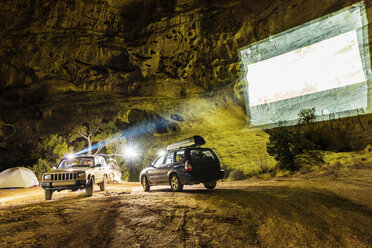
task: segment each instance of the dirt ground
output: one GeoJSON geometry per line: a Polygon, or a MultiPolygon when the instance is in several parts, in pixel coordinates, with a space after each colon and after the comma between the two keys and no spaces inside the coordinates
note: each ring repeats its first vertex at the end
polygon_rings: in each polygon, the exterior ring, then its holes
{"type": "Polygon", "coordinates": [[[182,247],[372,247],[372,169],[354,168],[346,171],[332,171],[314,174],[298,175],[290,178],[252,179],[234,182],[219,182],[216,189],[212,191],[204,189],[203,185],[186,186],[183,192],[177,193],[171,192],[169,187],[153,187],[150,192],[144,192],[138,183],[107,184],[106,191],[100,192],[96,185],[93,197],[85,197],[84,191],[72,192],[67,191],[55,193],[52,201],[45,201],[42,188],[0,190],[0,247],[182,247]]]}

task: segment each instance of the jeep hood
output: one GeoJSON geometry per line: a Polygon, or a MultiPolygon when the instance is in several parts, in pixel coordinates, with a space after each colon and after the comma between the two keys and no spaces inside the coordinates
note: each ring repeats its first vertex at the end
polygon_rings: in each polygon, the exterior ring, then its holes
{"type": "Polygon", "coordinates": [[[57,169],[47,172],[48,173],[61,173],[72,172],[87,171],[91,170],[94,168],[86,167],[74,167],[72,168],[61,169],[57,169]]]}

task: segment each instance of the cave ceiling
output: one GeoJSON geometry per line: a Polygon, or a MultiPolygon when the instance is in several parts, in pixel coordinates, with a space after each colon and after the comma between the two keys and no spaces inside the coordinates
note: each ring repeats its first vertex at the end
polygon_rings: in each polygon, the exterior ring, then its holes
{"type": "Polygon", "coordinates": [[[52,132],[54,127],[61,133],[66,126],[59,123],[66,120],[73,123],[92,116],[101,116],[108,119],[114,118],[123,107],[120,103],[128,102],[131,97],[150,97],[171,98],[182,98],[209,93],[226,87],[231,98],[238,98],[241,75],[241,68],[237,49],[338,10],[357,2],[349,0],[313,0],[309,1],[293,0],[264,0],[260,1],[224,0],[213,1],[205,0],[174,0],[170,1],[152,0],[127,0],[123,1],[105,0],[65,0],[61,1],[5,0],[0,3],[0,116],[3,134],[18,133],[12,138],[40,136],[52,132]]]}

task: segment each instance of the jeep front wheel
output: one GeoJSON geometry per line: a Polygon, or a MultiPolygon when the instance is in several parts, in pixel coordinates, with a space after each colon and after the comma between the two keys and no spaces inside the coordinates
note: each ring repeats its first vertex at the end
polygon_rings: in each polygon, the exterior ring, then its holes
{"type": "Polygon", "coordinates": [[[100,191],[104,191],[105,189],[105,180],[106,176],[104,176],[103,180],[100,184],[99,182],[100,191]]]}
{"type": "Polygon", "coordinates": [[[183,187],[183,186],[180,182],[178,176],[175,174],[173,174],[170,179],[170,183],[171,189],[172,191],[177,192],[182,191],[183,187]]]}
{"type": "Polygon", "coordinates": [[[89,183],[86,187],[86,195],[88,196],[92,196],[93,194],[94,179],[92,178],[89,182],[89,183]]]}
{"type": "Polygon", "coordinates": [[[45,189],[45,200],[51,200],[52,199],[53,191],[49,189],[45,189]]]}

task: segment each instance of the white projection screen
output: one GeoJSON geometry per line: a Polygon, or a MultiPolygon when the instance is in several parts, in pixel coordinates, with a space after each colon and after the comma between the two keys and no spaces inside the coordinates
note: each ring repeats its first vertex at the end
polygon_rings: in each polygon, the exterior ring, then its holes
{"type": "Polygon", "coordinates": [[[364,2],[360,2],[337,12],[320,18],[250,45],[239,50],[240,59],[244,66],[244,73],[242,80],[244,84],[247,114],[249,115],[251,126],[271,126],[279,121],[285,121],[289,124],[295,124],[300,109],[309,109],[315,107],[318,121],[336,118],[341,118],[369,113],[371,108],[371,91],[370,87],[371,71],[368,32],[368,22],[364,2]]]}

